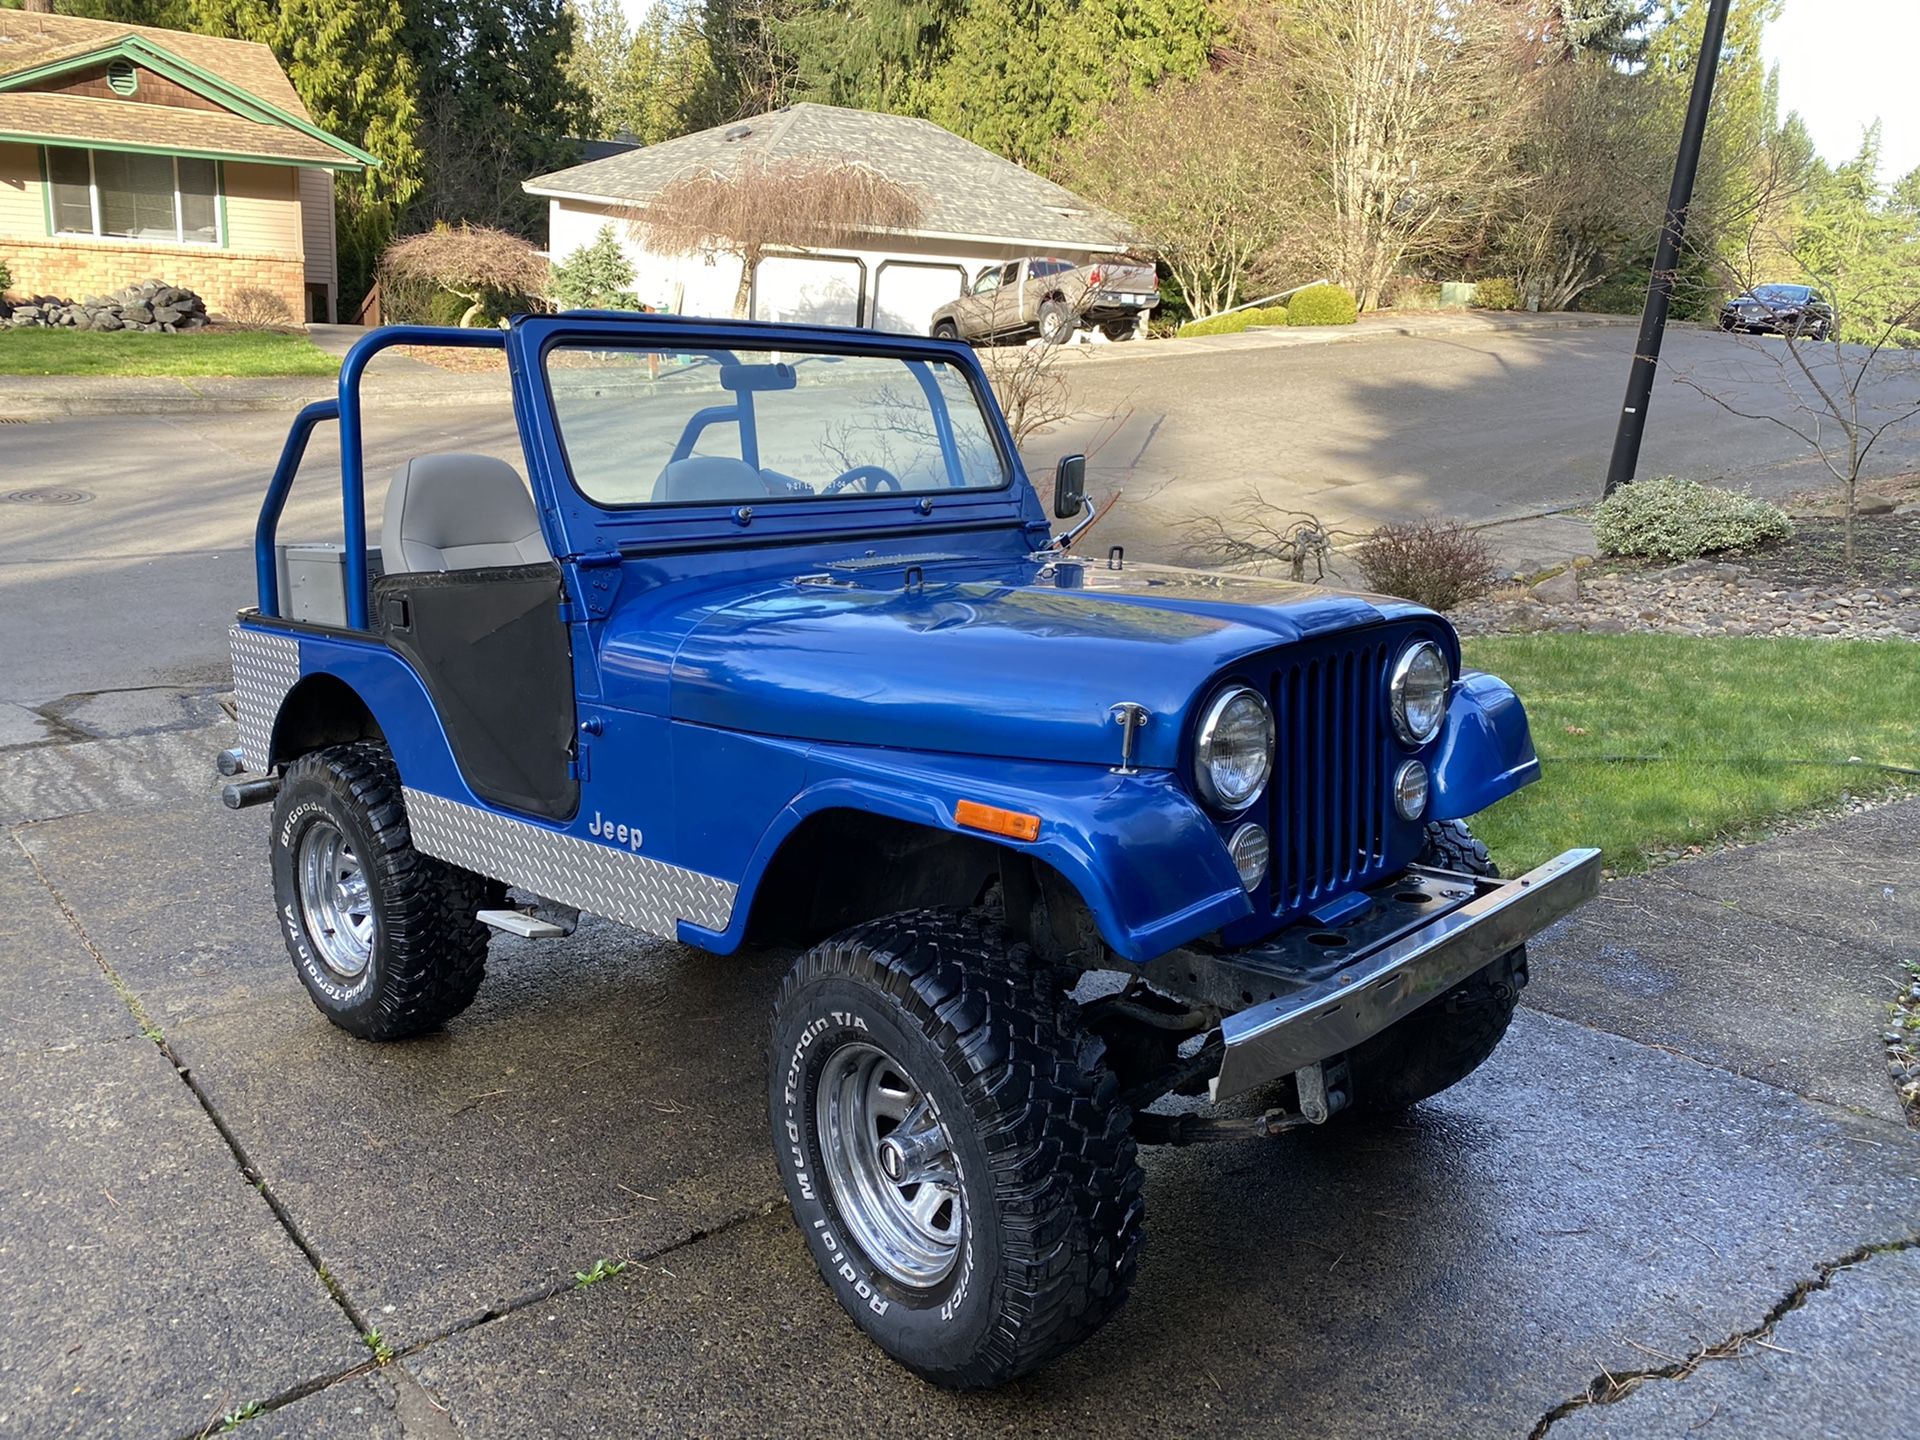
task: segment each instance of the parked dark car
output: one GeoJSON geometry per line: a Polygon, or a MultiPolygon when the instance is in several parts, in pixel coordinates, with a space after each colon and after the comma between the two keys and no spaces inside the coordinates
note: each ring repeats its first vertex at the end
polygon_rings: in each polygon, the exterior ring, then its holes
{"type": "Polygon", "coordinates": [[[1764,284],[1727,301],[1719,312],[1718,325],[1721,330],[1790,335],[1825,341],[1830,337],[1835,321],[1834,309],[1824,296],[1807,285],[1789,284],[1764,284]]]}

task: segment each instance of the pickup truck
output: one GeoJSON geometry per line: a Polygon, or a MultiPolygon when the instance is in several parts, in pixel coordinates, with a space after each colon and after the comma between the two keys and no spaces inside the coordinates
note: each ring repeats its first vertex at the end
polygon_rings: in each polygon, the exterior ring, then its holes
{"type": "MultiPolygon", "coordinates": [[[[1400,600],[1257,577],[1202,574],[1073,551],[1093,512],[1082,455],[1062,457],[1048,507],[1024,467],[976,353],[955,341],[827,328],[587,312],[516,316],[505,331],[398,326],[368,332],[343,360],[338,391],[297,416],[255,529],[258,596],[231,628],[239,746],[219,756],[229,806],[271,805],[262,861],[294,972],[325,1019],[359,1040],[396,1042],[450,1025],[441,1045],[487,1047],[500,1023],[466,1028],[495,933],[564,943],[583,910],[723,959],[747,946],[782,945],[795,957],[770,1006],[765,1084],[773,1155],[804,1244],[829,1290],[885,1352],[942,1386],[993,1386],[1028,1372],[1099,1328],[1133,1286],[1145,1217],[1138,1145],[1257,1139],[1322,1125],[1371,1150],[1394,1142],[1350,1126],[1350,1112],[1398,1112],[1462,1080],[1494,1052],[1528,975],[1527,939],[1596,891],[1600,854],[1580,848],[1504,880],[1464,821],[1540,775],[1521,701],[1500,679],[1468,669],[1445,617],[1400,600]],[[401,459],[371,545],[360,382],[369,360],[397,344],[504,351],[520,441],[516,457],[434,452],[401,459]],[[282,594],[276,530],[310,434],[337,426],[343,536],[330,583],[282,594]]],[[[1428,1203],[1415,1155],[1460,1168],[1485,1163],[1475,1137],[1441,1121],[1395,1164],[1412,1224],[1454,1229],[1481,1220],[1428,1203]]],[[[1205,1227],[1206,1197],[1187,1191],[1170,1220],[1205,1227]]],[[[1284,1341],[1249,1349],[1252,1363],[1285,1365],[1284,1341]]],[[[1315,1217],[1277,1212],[1274,1245],[1315,1217]]],[[[391,1191],[378,1204],[431,1205],[434,1197],[391,1191]]],[[[349,1117],[358,1095],[325,1097],[349,1117]]]]}
{"type": "Polygon", "coordinates": [[[970,291],[934,312],[929,329],[932,337],[976,343],[1037,337],[1049,344],[1063,343],[1082,327],[1099,329],[1112,341],[1133,337],[1143,317],[1160,302],[1153,266],[1107,259],[1080,266],[1064,259],[1034,255],[987,267],[977,275],[970,291]]]}

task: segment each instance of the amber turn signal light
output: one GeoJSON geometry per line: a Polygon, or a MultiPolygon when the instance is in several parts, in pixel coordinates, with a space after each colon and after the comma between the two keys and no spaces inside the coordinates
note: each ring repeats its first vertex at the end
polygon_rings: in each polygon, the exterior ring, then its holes
{"type": "Polygon", "coordinates": [[[1039,834],[1040,817],[963,799],[956,803],[954,814],[956,822],[961,826],[1026,841],[1035,840],[1039,834]]]}

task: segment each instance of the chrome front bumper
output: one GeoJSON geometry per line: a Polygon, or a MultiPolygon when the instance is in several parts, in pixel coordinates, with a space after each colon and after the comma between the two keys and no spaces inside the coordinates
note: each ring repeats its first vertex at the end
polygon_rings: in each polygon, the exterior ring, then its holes
{"type": "MultiPolygon", "coordinates": [[[[1487,880],[1437,871],[1414,872],[1386,888],[1375,909],[1390,911],[1396,902],[1450,907],[1431,918],[1396,925],[1391,914],[1377,914],[1369,923],[1380,938],[1370,939],[1367,922],[1353,927],[1333,973],[1227,1016],[1222,1022],[1223,1060],[1209,1093],[1219,1101],[1345,1052],[1452,988],[1596,895],[1600,884],[1600,851],[1573,849],[1511,881],[1487,880]],[[1427,899],[1409,902],[1409,895],[1423,892],[1427,899]]],[[[1306,928],[1293,945],[1323,943],[1341,930],[1306,928]]]]}

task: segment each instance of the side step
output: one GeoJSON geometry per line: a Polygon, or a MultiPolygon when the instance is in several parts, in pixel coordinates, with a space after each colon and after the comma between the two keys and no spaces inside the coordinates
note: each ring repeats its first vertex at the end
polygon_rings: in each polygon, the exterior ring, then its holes
{"type": "Polygon", "coordinates": [[[526,939],[543,939],[564,937],[572,933],[572,927],[558,924],[530,911],[513,908],[483,909],[477,912],[477,918],[491,928],[526,939]]]}

